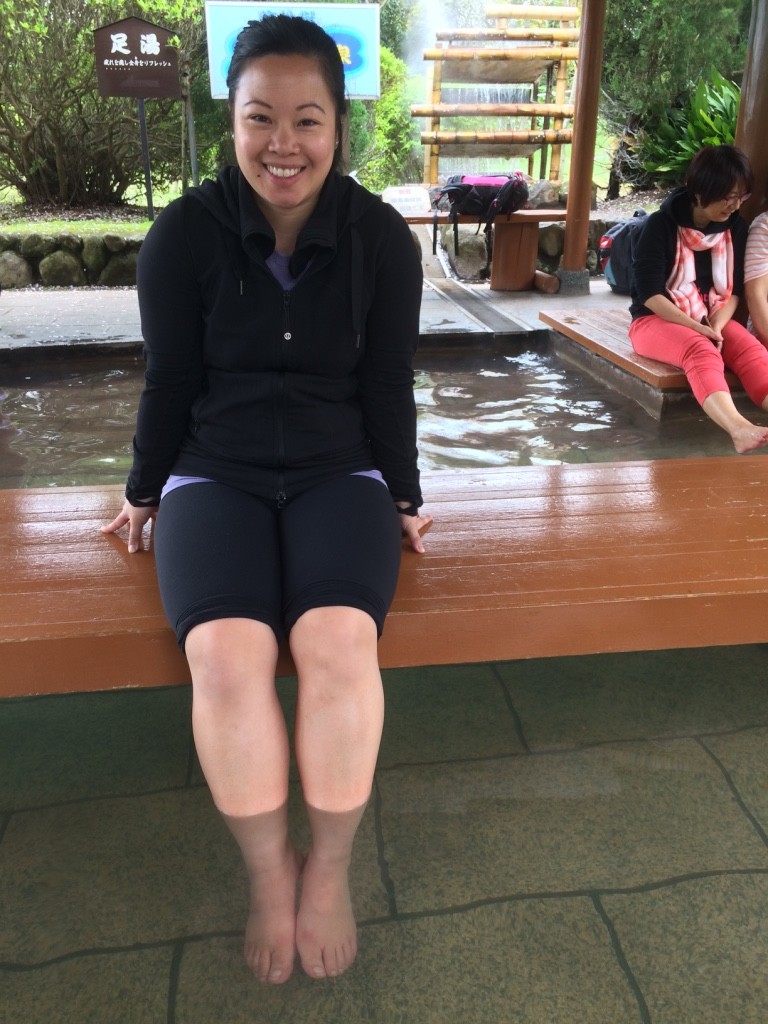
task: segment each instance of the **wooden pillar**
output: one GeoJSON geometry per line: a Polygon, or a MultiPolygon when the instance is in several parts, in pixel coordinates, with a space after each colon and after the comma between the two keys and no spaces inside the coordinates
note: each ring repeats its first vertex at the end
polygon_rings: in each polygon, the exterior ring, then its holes
{"type": "Polygon", "coordinates": [[[748,221],[768,207],[768,94],[768,0],[752,0],[752,15],[735,142],[748,156],[755,175],[755,184],[752,197],[741,209],[742,216],[748,221]]]}
{"type": "Polygon", "coordinates": [[[561,268],[564,272],[586,270],[586,254],[592,194],[592,174],[594,160],[606,7],[606,0],[583,0],[579,54],[579,69],[576,85],[572,148],[565,227],[564,246],[561,268]]]}

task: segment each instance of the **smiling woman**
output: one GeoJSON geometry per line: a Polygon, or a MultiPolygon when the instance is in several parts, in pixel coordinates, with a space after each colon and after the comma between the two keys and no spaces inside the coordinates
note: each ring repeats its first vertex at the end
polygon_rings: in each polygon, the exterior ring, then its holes
{"type": "Polygon", "coordinates": [[[418,338],[423,270],[408,226],[398,212],[337,171],[346,103],[343,67],[335,41],[312,21],[273,14],[248,24],[237,39],[227,80],[237,163],[168,207],[147,234],[138,259],[137,284],[147,362],[125,504],[105,533],[128,527],[128,552],[139,552],[143,525],[155,514],[154,550],[163,607],[191,667],[195,745],[216,806],[240,847],[251,885],[244,956],[259,980],[283,984],[292,973],[297,955],[306,973],[318,979],[340,975],[356,958],[356,932],[347,877],[353,843],[370,794],[383,722],[383,694],[377,646],[395,590],[403,541],[418,554],[432,517],[421,514],[412,363],[418,338]],[[289,735],[275,689],[279,642],[287,637],[299,679],[294,751],[312,837],[306,859],[294,847],[288,830],[289,735]]]}

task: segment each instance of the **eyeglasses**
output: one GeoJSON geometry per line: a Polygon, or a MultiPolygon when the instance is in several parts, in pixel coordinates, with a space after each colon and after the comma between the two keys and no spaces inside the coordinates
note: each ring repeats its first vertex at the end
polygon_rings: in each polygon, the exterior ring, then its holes
{"type": "Polygon", "coordinates": [[[751,198],[751,193],[747,193],[743,194],[730,194],[724,197],[722,201],[729,204],[733,203],[740,206],[741,205],[751,198]]]}

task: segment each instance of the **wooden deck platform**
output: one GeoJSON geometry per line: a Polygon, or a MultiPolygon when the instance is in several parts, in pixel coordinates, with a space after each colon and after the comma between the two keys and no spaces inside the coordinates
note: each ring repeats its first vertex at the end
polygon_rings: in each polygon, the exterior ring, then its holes
{"type": "Polygon", "coordinates": [[[628,309],[594,308],[581,308],[576,311],[572,309],[558,309],[542,311],[538,318],[550,327],[629,373],[663,391],[689,390],[688,380],[682,370],[672,365],[643,357],[634,352],[627,333],[631,320],[628,309]]]}
{"type": "MultiPolygon", "coordinates": [[[[632,347],[628,334],[631,319],[628,309],[583,307],[576,309],[554,309],[539,312],[539,320],[567,339],[568,350],[558,349],[559,354],[577,363],[580,367],[621,393],[637,402],[653,417],[659,419],[668,411],[697,407],[684,371],[675,366],[638,355],[632,347]],[[585,353],[599,357],[596,361],[585,353]]],[[[726,371],[726,379],[735,397],[742,394],[741,383],[731,371],[726,371]]]]}
{"type": "MultiPolygon", "coordinates": [[[[759,455],[737,457],[427,473],[423,480],[428,509],[436,517],[424,557],[404,550],[400,583],[379,649],[382,667],[465,663],[608,652],[768,642],[768,461],[759,455]]],[[[188,682],[187,669],[160,608],[151,553],[128,556],[123,538],[101,536],[99,526],[113,517],[121,503],[121,487],[0,490],[0,697],[188,682]]],[[[291,673],[290,660],[284,657],[280,670],[291,673]]]]}

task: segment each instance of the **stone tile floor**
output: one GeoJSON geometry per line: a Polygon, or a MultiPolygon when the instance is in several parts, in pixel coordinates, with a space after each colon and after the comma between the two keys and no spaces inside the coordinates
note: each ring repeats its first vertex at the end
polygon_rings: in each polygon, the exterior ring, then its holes
{"type": "MultiPolygon", "coordinates": [[[[283,988],[263,988],[250,975],[241,957],[246,885],[234,844],[215,813],[195,758],[189,723],[188,687],[0,701],[0,1023],[7,1024],[623,1024],[762,1024],[768,1016],[768,648],[742,647],[417,669],[386,672],[387,717],[374,794],[356,842],[352,884],[360,928],[360,953],[355,967],[338,981],[317,983],[297,972],[283,988]]],[[[296,683],[279,683],[286,714],[292,716],[296,683]]],[[[296,818],[301,812],[298,782],[293,783],[296,818]]]]}

